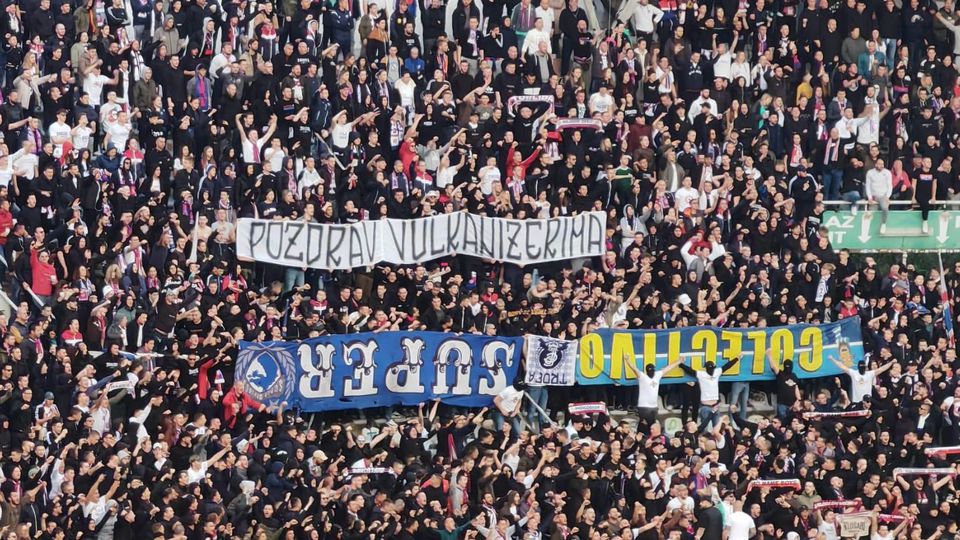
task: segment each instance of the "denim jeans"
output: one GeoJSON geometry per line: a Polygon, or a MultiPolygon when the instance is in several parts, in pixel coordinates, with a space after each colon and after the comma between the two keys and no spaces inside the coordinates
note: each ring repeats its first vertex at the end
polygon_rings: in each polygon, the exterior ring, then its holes
{"type": "Polygon", "coordinates": [[[781,418],[785,418],[787,415],[789,411],[789,407],[783,404],[782,404],[777,403],[777,416],[781,418]]]}
{"type": "Polygon", "coordinates": [[[747,418],[747,408],[749,400],[750,390],[750,383],[738,381],[733,383],[729,399],[729,403],[732,405],[736,405],[738,409],[737,413],[740,418],[745,419],[747,418]]]}
{"type": "Polygon", "coordinates": [[[850,208],[853,209],[858,202],[863,199],[862,195],[857,191],[849,191],[841,194],[840,199],[846,201],[851,204],[850,208]]]}
{"type": "Polygon", "coordinates": [[[305,273],[303,269],[287,267],[285,270],[284,291],[289,291],[297,287],[303,286],[305,282],[305,273]]]}
{"type": "Polygon", "coordinates": [[[526,409],[526,417],[528,423],[532,430],[536,426],[542,426],[550,423],[549,418],[538,410],[537,405],[542,410],[546,411],[548,400],[548,391],[546,387],[530,386],[527,391],[529,397],[526,409]]]}
{"type": "Polygon", "coordinates": [[[715,426],[719,421],[719,414],[715,407],[700,404],[698,416],[699,418],[699,427],[701,431],[706,431],[711,427],[715,426]]]}
{"type": "Polygon", "coordinates": [[[840,169],[835,169],[827,168],[822,172],[823,192],[827,200],[840,200],[840,193],[843,177],[843,171],[840,169]]]}
{"type": "Polygon", "coordinates": [[[513,434],[519,434],[521,430],[520,414],[507,419],[498,411],[495,411],[493,415],[493,419],[496,431],[500,431],[505,421],[509,420],[513,434]]]}
{"type": "Polygon", "coordinates": [[[886,63],[892,71],[893,68],[897,52],[897,39],[893,38],[883,38],[882,40],[884,48],[884,52],[886,57],[886,63]]]}

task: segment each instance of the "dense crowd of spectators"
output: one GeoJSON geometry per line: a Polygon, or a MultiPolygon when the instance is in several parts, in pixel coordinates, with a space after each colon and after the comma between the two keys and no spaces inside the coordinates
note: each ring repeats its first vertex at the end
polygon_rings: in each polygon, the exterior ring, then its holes
{"type": "Polygon", "coordinates": [[[831,246],[823,220],[827,200],[887,215],[891,200],[909,201],[925,223],[936,202],[960,198],[960,177],[952,167],[960,128],[960,14],[952,1],[901,0],[633,0],[603,5],[599,29],[579,0],[378,1],[22,0],[5,2],[0,22],[0,275],[14,308],[0,323],[0,535],[4,540],[109,538],[395,540],[715,540],[840,538],[838,515],[855,499],[871,515],[873,540],[956,538],[960,516],[956,476],[895,476],[895,467],[954,467],[951,453],[926,455],[925,447],[960,444],[959,361],[944,319],[943,283],[949,303],[960,291],[960,264],[945,272],[861,261],[831,246]],[[735,385],[731,411],[720,410],[716,370],[693,373],[697,382],[673,386],[667,403],[679,406],[683,429],[667,435],[657,421],[659,374],[643,374],[637,387],[549,388],[546,415],[530,407],[518,382],[480,412],[427,403],[397,419],[367,410],[365,426],[342,414],[306,415],[252,399],[232,376],[239,341],[294,339],[364,331],[421,330],[576,338],[597,328],[751,327],[828,322],[859,315],[868,357],[838,359],[850,371],[838,378],[798,381],[789,364],[777,365],[777,379],[759,386],[776,396],[777,411],[759,419],[748,410],[749,385],[735,385]],[[606,255],[525,267],[460,256],[408,266],[329,271],[236,260],[236,217],[342,223],[463,211],[519,219],[571,215],[591,209],[608,213],[606,255]],[[639,412],[620,422],[605,414],[570,417],[565,404],[588,399],[639,412]],[[757,479],[798,479],[800,487],[752,484],[757,479]],[[840,418],[821,413],[866,410],[840,418]]]}

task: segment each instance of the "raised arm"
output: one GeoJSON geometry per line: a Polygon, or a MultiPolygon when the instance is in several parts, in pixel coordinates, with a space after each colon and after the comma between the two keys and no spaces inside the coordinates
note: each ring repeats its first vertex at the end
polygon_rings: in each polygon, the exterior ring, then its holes
{"type": "Polygon", "coordinates": [[[261,140],[264,142],[269,141],[272,136],[276,130],[277,126],[277,115],[271,115],[268,130],[267,132],[261,140]]]}
{"type": "Polygon", "coordinates": [[[838,361],[834,356],[829,356],[829,360],[833,363],[840,369],[846,372],[846,371],[850,369],[848,366],[846,366],[838,361]]]}
{"type": "Polygon", "coordinates": [[[725,363],[721,370],[723,374],[733,367],[740,361],[742,357],[742,353],[739,355],[731,359],[725,363]]]}
{"type": "Polygon", "coordinates": [[[894,359],[877,369],[875,373],[879,376],[891,368],[896,361],[895,359],[894,359]]]}
{"type": "Polygon", "coordinates": [[[683,367],[684,365],[682,359],[678,358],[673,362],[664,367],[662,371],[665,373],[667,373],[679,367],[683,367]]]}
{"type": "Polygon", "coordinates": [[[780,371],[780,366],[778,366],[776,362],[773,361],[772,354],[772,349],[768,348],[765,352],[765,356],[767,361],[775,375],[779,375],[780,371]]]}

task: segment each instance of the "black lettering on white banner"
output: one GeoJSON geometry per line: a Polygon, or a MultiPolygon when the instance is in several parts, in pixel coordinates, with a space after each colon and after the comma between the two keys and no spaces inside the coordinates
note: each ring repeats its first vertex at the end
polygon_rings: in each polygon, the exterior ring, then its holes
{"type": "Polygon", "coordinates": [[[495,218],[464,213],[443,214],[431,217],[407,220],[385,219],[345,225],[242,218],[238,224],[238,255],[245,260],[262,260],[281,265],[325,269],[349,269],[385,262],[397,264],[414,264],[453,254],[458,254],[525,265],[534,263],[602,255],[605,247],[605,215],[599,211],[574,216],[539,220],[518,220],[495,218]]]}

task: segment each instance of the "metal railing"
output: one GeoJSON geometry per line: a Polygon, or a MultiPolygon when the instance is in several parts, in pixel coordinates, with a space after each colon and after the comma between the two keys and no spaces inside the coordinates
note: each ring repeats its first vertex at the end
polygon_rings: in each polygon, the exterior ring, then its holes
{"type": "MultiPolygon", "coordinates": [[[[855,204],[845,200],[825,200],[821,202],[826,206],[831,207],[843,207],[855,204]]],[[[932,206],[946,206],[953,207],[960,206],[960,200],[935,200],[930,202],[932,206]]],[[[889,203],[891,207],[898,206],[911,206],[914,204],[910,201],[902,200],[890,200],[889,203]]],[[[866,199],[862,199],[856,202],[857,206],[864,205],[874,205],[878,204],[877,201],[867,201],[866,199]]]]}

